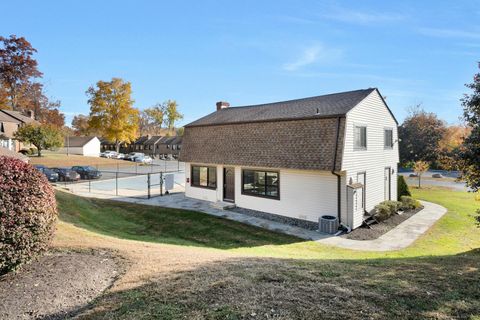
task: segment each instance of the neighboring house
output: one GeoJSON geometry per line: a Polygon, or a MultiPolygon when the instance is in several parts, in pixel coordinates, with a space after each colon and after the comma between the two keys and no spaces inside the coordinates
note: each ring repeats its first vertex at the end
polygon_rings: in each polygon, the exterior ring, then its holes
{"type": "Polygon", "coordinates": [[[25,124],[31,123],[33,122],[37,123],[32,112],[30,112],[30,117],[28,117],[19,112],[15,111],[7,110],[0,110],[0,146],[16,152],[22,150],[25,146],[24,144],[14,139],[14,135],[18,128],[25,124]]]}
{"type": "MultiPolygon", "coordinates": [[[[135,152],[140,152],[144,153],[153,157],[158,157],[162,155],[168,155],[170,154],[176,157],[181,149],[182,137],[178,136],[155,136],[147,135],[137,138],[132,144],[122,144],[120,148],[120,152],[124,153],[135,152]]],[[[115,144],[112,143],[105,139],[101,139],[101,151],[111,150],[115,150],[115,144]]]]}
{"type": "Polygon", "coordinates": [[[99,157],[100,153],[100,146],[101,144],[99,138],[92,136],[83,137],[73,136],[65,137],[64,147],[60,148],[58,152],[59,153],[88,156],[99,157]]]}
{"type": "Polygon", "coordinates": [[[16,152],[3,147],[0,147],[0,156],[11,157],[21,160],[24,162],[28,163],[30,159],[26,156],[20,153],[18,153],[16,152]]]}
{"type": "Polygon", "coordinates": [[[217,103],[217,111],[185,126],[180,161],[186,162],[186,196],[215,202],[230,201],[240,207],[314,223],[323,215],[334,215],[344,225],[354,229],[362,224],[365,211],[372,211],[375,205],[385,200],[397,200],[397,166],[399,159],[397,137],[397,122],[378,90],[371,88],[302,99],[258,105],[230,108],[228,103],[222,102],[217,103]]]}

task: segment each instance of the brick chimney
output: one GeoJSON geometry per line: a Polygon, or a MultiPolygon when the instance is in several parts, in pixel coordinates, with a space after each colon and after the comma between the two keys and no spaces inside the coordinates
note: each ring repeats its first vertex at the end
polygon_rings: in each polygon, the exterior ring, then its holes
{"type": "Polygon", "coordinates": [[[32,118],[30,119],[35,119],[35,114],[33,110],[28,110],[27,113],[28,117],[32,118]]]}
{"type": "Polygon", "coordinates": [[[227,108],[231,105],[227,102],[223,101],[220,101],[216,103],[217,111],[223,109],[227,108]]]}

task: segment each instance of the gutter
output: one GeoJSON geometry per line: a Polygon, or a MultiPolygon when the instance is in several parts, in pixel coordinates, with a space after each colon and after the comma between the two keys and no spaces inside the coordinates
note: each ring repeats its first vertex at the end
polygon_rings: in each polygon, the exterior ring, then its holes
{"type": "Polygon", "coordinates": [[[338,144],[340,127],[340,117],[337,117],[336,136],[335,145],[335,149],[333,163],[331,173],[337,177],[337,214],[339,223],[341,226],[341,175],[336,172],[335,173],[336,165],[338,148],[338,144]]]}

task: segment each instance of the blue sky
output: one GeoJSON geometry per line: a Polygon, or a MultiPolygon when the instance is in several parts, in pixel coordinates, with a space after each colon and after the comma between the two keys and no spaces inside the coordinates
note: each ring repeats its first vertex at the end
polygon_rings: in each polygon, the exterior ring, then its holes
{"type": "Polygon", "coordinates": [[[13,34],[26,37],[38,51],[37,58],[49,96],[62,101],[62,109],[69,123],[74,114],[89,112],[85,90],[97,81],[120,77],[131,82],[136,106],[141,109],[168,99],[177,100],[187,123],[215,110],[215,101],[224,100],[236,106],[278,101],[370,87],[378,87],[399,120],[404,118],[408,107],[419,103],[450,123],[457,122],[462,110],[458,99],[467,91],[463,84],[470,82],[480,60],[480,1],[213,1],[10,1],[2,4],[2,11],[8,13],[0,18],[0,29],[3,36],[13,34]]]}

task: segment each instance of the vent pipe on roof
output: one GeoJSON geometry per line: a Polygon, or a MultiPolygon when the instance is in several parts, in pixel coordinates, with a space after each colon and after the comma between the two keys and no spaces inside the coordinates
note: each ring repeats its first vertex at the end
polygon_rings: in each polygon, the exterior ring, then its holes
{"type": "Polygon", "coordinates": [[[223,109],[227,108],[231,105],[227,102],[223,101],[220,101],[216,103],[216,107],[217,111],[223,109]]]}

